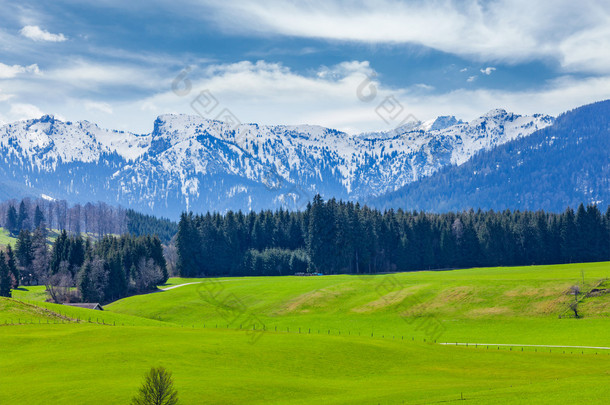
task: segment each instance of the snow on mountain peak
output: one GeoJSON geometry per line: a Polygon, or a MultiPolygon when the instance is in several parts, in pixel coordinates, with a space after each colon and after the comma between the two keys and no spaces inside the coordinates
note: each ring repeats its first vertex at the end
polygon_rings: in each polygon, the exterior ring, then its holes
{"type": "Polygon", "coordinates": [[[462,120],[458,121],[455,116],[440,116],[434,120],[430,126],[428,130],[433,131],[437,130],[438,131],[442,130],[457,124],[462,123],[462,120]]]}
{"type": "MultiPolygon", "coordinates": [[[[529,134],[552,123],[554,118],[542,115],[527,117],[496,109],[470,122],[463,122],[452,116],[442,116],[426,122],[412,122],[390,131],[366,133],[351,136],[343,132],[314,125],[283,125],[275,126],[252,124],[231,125],[225,122],[206,119],[196,115],[164,114],[156,118],[152,133],[140,135],[103,129],[86,121],[67,123],[50,116],[0,126],[0,152],[10,159],[6,172],[16,173],[15,167],[36,168],[47,173],[64,173],[47,194],[67,197],[75,192],[72,185],[67,185],[63,165],[95,164],[96,170],[109,173],[99,186],[91,180],[86,184],[114,194],[106,200],[140,208],[178,205],[176,212],[202,204],[208,209],[261,209],[295,195],[310,199],[314,193],[340,198],[353,199],[376,195],[395,190],[424,176],[429,175],[449,164],[461,164],[478,152],[529,134]]],[[[29,186],[32,178],[28,173],[22,180],[29,186]]]]}
{"type": "Polygon", "coordinates": [[[493,109],[488,112],[481,117],[482,118],[499,118],[507,116],[508,114],[506,110],[498,108],[499,109],[493,109]]]}

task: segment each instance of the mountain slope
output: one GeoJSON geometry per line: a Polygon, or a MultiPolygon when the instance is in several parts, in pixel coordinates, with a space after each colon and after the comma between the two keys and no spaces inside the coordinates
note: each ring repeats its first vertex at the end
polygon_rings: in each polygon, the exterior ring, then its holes
{"type": "Polygon", "coordinates": [[[568,206],[576,207],[580,203],[595,203],[605,207],[610,201],[610,99],[576,109],[559,116],[553,125],[524,138],[513,141],[489,151],[481,152],[460,167],[447,167],[433,175],[406,186],[400,190],[369,201],[372,205],[383,208],[397,207],[438,212],[476,208],[499,210],[503,208],[559,211],[568,206]]]}
{"type": "Polygon", "coordinates": [[[186,209],[198,211],[236,209],[300,208],[316,194],[346,199],[360,199],[381,195],[429,175],[450,164],[462,164],[476,153],[527,135],[552,123],[553,117],[539,115],[525,117],[499,110],[495,110],[466,124],[451,117],[440,117],[434,121],[411,123],[388,132],[360,134],[355,136],[318,126],[264,126],[245,124],[232,128],[229,124],[186,115],[162,115],[155,121],[153,133],[142,135],[106,130],[88,122],[62,122],[51,117],[19,122],[0,127],[0,171],[4,186],[14,190],[26,189],[32,195],[44,194],[73,201],[99,200],[172,217],[186,209]]]}

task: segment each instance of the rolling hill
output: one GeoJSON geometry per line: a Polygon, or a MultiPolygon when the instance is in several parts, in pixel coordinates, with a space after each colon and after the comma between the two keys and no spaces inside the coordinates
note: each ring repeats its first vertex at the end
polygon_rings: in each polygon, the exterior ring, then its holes
{"type": "Polygon", "coordinates": [[[217,279],[171,279],[170,290],[120,300],[99,311],[7,299],[0,300],[5,319],[0,318],[0,338],[5,348],[0,354],[4,372],[0,374],[0,403],[63,404],[88,403],[93,398],[108,404],[126,403],[134,395],[143,375],[151,366],[163,365],[172,371],[182,403],[238,404],[243,403],[415,404],[467,400],[472,404],[555,403],[570,401],[594,402],[610,394],[606,376],[610,361],[610,342],[607,335],[608,309],[607,279],[610,272],[610,262],[514,268],[475,269],[368,276],[275,277],[217,279]],[[36,314],[49,311],[61,314],[61,322],[32,315],[24,322],[5,322],[22,306],[36,314]],[[569,318],[570,286],[579,284],[585,293],[578,296],[584,318],[569,318]],[[454,344],[471,342],[468,347],[454,344]]]}

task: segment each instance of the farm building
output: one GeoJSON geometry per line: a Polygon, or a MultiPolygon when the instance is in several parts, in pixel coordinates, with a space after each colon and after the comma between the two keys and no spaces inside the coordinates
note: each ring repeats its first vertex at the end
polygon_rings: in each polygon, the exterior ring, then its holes
{"type": "Polygon", "coordinates": [[[103,311],[103,310],[102,306],[98,303],[66,303],[62,305],[65,305],[72,306],[76,307],[103,311]]]}

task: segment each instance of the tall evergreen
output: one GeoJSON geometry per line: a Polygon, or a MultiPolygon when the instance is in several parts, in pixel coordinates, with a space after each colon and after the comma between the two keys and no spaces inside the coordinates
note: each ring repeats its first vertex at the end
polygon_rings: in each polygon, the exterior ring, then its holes
{"type": "Polygon", "coordinates": [[[32,240],[31,233],[27,230],[21,230],[18,236],[15,247],[15,255],[18,263],[21,268],[27,269],[31,266],[33,258],[33,253],[32,240]]]}
{"type": "Polygon", "coordinates": [[[4,252],[0,252],[0,297],[11,297],[12,282],[10,277],[9,270],[4,252]]]}
{"type": "Polygon", "coordinates": [[[17,217],[17,228],[20,230],[25,229],[29,229],[28,226],[28,212],[25,205],[25,202],[22,200],[19,206],[19,209],[17,217]]]}
{"type": "Polygon", "coordinates": [[[45,225],[45,219],[44,214],[38,205],[36,205],[34,217],[34,227],[35,229],[44,227],[45,225]]]}
{"type": "Polygon", "coordinates": [[[18,218],[17,212],[14,206],[10,205],[8,209],[6,218],[5,227],[12,235],[17,235],[19,231],[18,222],[18,218]]]}
{"type": "Polygon", "coordinates": [[[20,283],[20,275],[19,270],[16,263],[15,256],[12,248],[10,244],[7,245],[6,253],[7,263],[8,269],[12,279],[12,289],[19,287],[20,283]]]}

